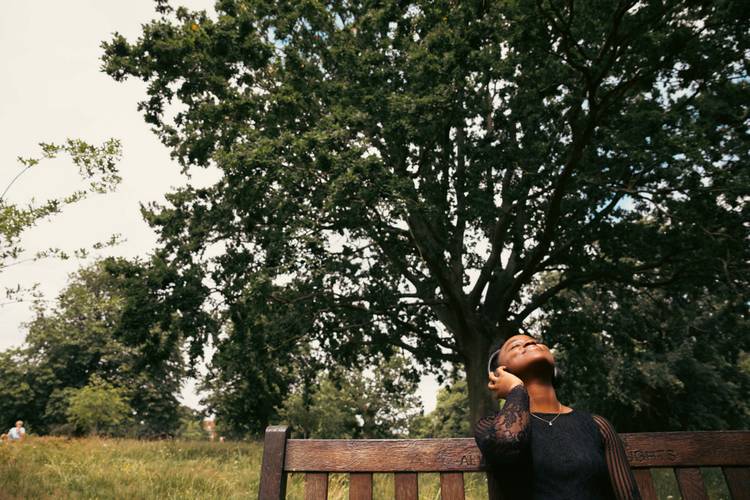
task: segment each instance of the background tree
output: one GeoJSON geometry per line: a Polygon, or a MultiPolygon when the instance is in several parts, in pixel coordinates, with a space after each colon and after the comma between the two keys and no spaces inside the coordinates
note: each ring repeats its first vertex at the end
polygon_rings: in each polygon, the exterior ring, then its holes
{"type": "Polygon", "coordinates": [[[29,417],[38,416],[29,407],[29,403],[35,397],[32,387],[35,378],[29,375],[30,371],[28,362],[22,350],[16,348],[0,352],[0,425],[4,429],[12,427],[18,419],[22,419],[28,424],[27,429],[33,428],[36,433],[36,422],[29,421],[29,417]]]}
{"type": "Polygon", "coordinates": [[[434,367],[445,361],[462,362],[467,378],[473,419],[492,404],[485,388],[487,347],[531,324],[532,314],[562,291],[591,284],[649,290],[699,277],[711,294],[717,281],[742,290],[748,263],[737,249],[747,241],[748,151],[748,11],[740,2],[691,0],[587,2],[372,2],[219,0],[215,16],[170,7],[166,0],[156,2],[161,17],[144,26],[142,36],[132,44],[119,34],[104,44],[104,70],[119,81],[132,76],[146,81],[148,97],[138,106],[185,170],[214,165],[224,174],[212,187],[179,189],[145,211],[148,222],[159,232],[166,259],[182,272],[204,273],[227,316],[258,316],[241,298],[265,279],[285,289],[286,297],[314,312],[307,336],[343,363],[353,364],[358,354],[402,349],[434,367]],[[706,229],[722,236],[706,246],[706,229]],[[179,111],[166,113],[176,99],[179,111]]]}
{"type": "Polygon", "coordinates": [[[139,436],[153,436],[174,433],[179,425],[177,396],[185,373],[180,346],[168,353],[158,349],[167,334],[154,322],[148,323],[150,309],[141,309],[141,328],[148,331],[148,336],[138,336],[135,323],[126,314],[129,304],[145,302],[146,298],[136,299],[147,287],[135,285],[134,270],[138,269],[143,276],[148,273],[146,264],[118,259],[107,259],[80,270],[72,276],[68,285],[60,294],[54,307],[37,306],[36,317],[29,323],[25,346],[0,354],[0,400],[4,400],[2,415],[4,419],[16,419],[22,416],[33,423],[38,432],[67,432],[72,398],[78,393],[95,399],[100,395],[111,397],[110,385],[133,411],[133,426],[128,431],[139,436]],[[102,392],[79,393],[83,389],[93,383],[91,391],[102,389],[98,381],[109,386],[102,392]],[[129,270],[131,274],[112,274],[116,271],[129,270]],[[132,337],[126,337],[122,332],[126,327],[132,337]]]}
{"type": "Polygon", "coordinates": [[[410,424],[409,435],[416,438],[431,438],[466,437],[472,434],[470,422],[468,392],[465,379],[461,379],[441,387],[437,395],[437,401],[435,409],[431,413],[414,418],[410,424]]]}
{"type": "Polygon", "coordinates": [[[309,343],[306,339],[307,326],[314,321],[310,310],[289,291],[274,285],[269,277],[256,276],[253,284],[238,292],[238,298],[224,316],[223,327],[212,343],[215,350],[200,386],[206,397],[202,400],[207,412],[215,414],[228,436],[239,437],[261,434],[270,420],[276,416],[275,408],[281,405],[288,392],[289,385],[295,381],[312,380],[320,364],[309,353],[309,343]],[[268,296],[274,296],[276,300],[268,300],[268,296]]]}
{"type": "Polygon", "coordinates": [[[207,431],[203,427],[203,417],[202,413],[198,411],[183,405],[180,407],[178,411],[180,415],[180,426],[176,434],[178,438],[193,441],[203,441],[208,440],[209,436],[207,431]]]}
{"type": "Polygon", "coordinates": [[[387,361],[383,360],[368,370],[350,370],[332,369],[317,372],[312,379],[304,378],[297,388],[291,392],[278,411],[280,419],[289,425],[297,436],[308,438],[388,438],[405,436],[410,423],[417,415],[421,408],[419,397],[415,394],[419,382],[414,375],[408,377],[408,360],[395,356],[387,361]]]}
{"type": "Polygon", "coordinates": [[[68,400],[68,407],[66,412],[69,422],[77,428],[82,433],[96,436],[103,434],[111,435],[123,433],[125,425],[133,413],[123,389],[112,386],[94,375],[85,387],[71,390],[68,400]]]}

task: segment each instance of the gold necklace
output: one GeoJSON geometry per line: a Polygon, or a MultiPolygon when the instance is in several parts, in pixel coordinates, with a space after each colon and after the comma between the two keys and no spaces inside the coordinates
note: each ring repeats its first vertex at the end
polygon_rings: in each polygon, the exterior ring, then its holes
{"type": "Polygon", "coordinates": [[[552,426],[554,421],[560,416],[562,409],[561,405],[558,401],[558,411],[556,416],[551,420],[547,420],[534,414],[533,412],[530,412],[531,416],[543,421],[549,425],[550,426],[552,426]]]}

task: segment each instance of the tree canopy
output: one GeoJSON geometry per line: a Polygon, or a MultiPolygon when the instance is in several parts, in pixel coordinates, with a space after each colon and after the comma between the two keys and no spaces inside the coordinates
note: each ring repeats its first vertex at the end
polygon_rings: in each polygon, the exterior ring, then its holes
{"type": "MultiPolygon", "coordinates": [[[[748,66],[750,13],[741,2],[688,0],[555,2],[475,1],[319,1],[217,0],[214,15],[173,8],[164,0],[155,3],[159,14],[134,42],[116,34],[104,44],[104,70],[115,79],[138,78],[147,84],[147,96],[139,105],[147,121],[186,170],[215,165],[223,175],[213,186],[180,188],[167,196],[167,204],[147,206],[143,214],[160,235],[160,255],[182,273],[202,274],[215,292],[207,299],[233,326],[221,339],[242,342],[255,331],[251,322],[236,319],[257,317],[256,306],[243,298],[270,282],[282,291],[266,295],[267,300],[306,310],[305,338],[315,340],[324,352],[347,364],[363,354],[404,350],[433,368],[446,360],[464,364],[474,419],[488,408],[485,365],[489,345],[535,323],[535,313],[560,294],[593,286],[639,294],[677,284],[696,284],[709,294],[719,286],[745,293],[748,275],[748,151],[748,66]]],[[[586,334],[558,337],[570,347],[586,334]]]]}

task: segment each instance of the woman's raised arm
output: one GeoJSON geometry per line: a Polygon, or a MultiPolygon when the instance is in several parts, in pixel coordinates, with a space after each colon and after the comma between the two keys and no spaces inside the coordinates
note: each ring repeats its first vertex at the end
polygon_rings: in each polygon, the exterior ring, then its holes
{"type": "Polygon", "coordinates": [[[494,465],[510,463],[516,460],[522,452],[528,448],[530,439],[530,406],[528,393],[524,385],[517,385],[511,389],[507,396],[503,408],[493,416],[489,416],[479,420],[475,426],[474,433],[477,444],[487,462],[494,465]]]}

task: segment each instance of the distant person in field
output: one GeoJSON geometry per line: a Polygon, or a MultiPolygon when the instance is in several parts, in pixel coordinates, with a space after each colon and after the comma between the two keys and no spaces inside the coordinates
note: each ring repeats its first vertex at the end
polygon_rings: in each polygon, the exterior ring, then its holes
{"type": "Polygon", "coordinates": [[[11,441],[23,441],[26,436],[26,431],[23,425],[23,421],[20,420],[16,422],[15,427],[11,428],[8,433],[8,439],[11,441]]]}

